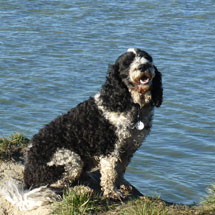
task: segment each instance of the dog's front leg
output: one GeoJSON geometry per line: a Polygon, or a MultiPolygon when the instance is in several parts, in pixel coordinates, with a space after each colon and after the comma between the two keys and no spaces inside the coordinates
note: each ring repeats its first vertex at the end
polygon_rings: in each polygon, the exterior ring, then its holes
{"type": "Polygon", "coordinates": [[[109,157],[105,157],[101,158],[100,163],[101,182],[101,187],[105,198],[122,199],[123,197],[122,193],[117,189],[117,186],[121,183],[118,181],[120,177],[121,178],[119,175],[120,170],[119,172],[120,164],[120,160],[117,158],[113,156],[107,156],[109,157]]]}

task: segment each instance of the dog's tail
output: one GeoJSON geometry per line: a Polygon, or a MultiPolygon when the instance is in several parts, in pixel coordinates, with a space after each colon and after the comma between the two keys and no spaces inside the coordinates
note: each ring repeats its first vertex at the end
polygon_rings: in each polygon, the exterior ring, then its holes
{"type": "Polygon", "coordinates": [[[60,199],[60,196],[58,195],[53,191],[45,186],[41,186],[41,187],[30,190],[31,189],[28,190],[24,189],[24,185],[22,184],[17,184],[16,181],[11,179],[0,186],[0,194],[8,201],[12,204],[17,206],[21,211],[35,209],[43,205],[45,205],[60,199]]]}

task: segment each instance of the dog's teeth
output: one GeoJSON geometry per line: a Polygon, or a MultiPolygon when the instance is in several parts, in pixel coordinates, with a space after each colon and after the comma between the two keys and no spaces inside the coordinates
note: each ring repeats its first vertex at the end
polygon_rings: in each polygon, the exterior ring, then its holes
{"type": "Polygon", "coordinates": [[[149,83],[149,79],[145,79],[147,80],[142,81],[144,80],[140,80],[140,84],[144,85],[148,83],[149,83]]]}

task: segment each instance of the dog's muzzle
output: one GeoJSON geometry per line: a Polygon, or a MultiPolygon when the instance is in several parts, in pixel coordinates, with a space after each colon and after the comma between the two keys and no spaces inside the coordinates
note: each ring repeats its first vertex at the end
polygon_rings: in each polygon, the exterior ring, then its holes
{"type": "Polygon", "coordinates": [[[142,94],[150,90],[152,83],[152,81],[155,75],[154,67],[149,63],[145,64],[143,64],[138,67],[138,72],[133,73],[133,75],[132,80],[133,84],[138,92],[142,94]]]}

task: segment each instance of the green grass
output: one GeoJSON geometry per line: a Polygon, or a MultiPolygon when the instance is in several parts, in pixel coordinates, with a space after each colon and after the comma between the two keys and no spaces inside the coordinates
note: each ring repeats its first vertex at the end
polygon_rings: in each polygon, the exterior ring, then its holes
{"type": "Polygon", "coordinates": [[[214,205],[215,207],[215,185],[212,185],[212,186],[208,188],[207,192],[208,194],[202,202],[202,205],[214,205]]]}
{"type": "Polygon", "coordinates": [[[78,194],[71,189],[63,196],[63,200],[55,204],[53,214],[56,215],[85,215],[89,214],[100,215],[193,215],[200,215],[200,213],[195,213],[199,210],[194,209],[190,209],[189,207],[184,206],[180,206],[168,205],[163,201],[159,199],[155,198],[142,197],[136,200],[131,200],[124,203],[120,202],[116,202],[105,200],[103,198],[96,196],[92,194],[78,194]]]}
{"type": "Polygon", "coordinates": [[[158,198],[142,197],[135,200],[131,200],[124,203],[120,202],[116,202],[105,200],[102,197],[96,196],[91,192],[87,193],[74,191],[75,190],[71,189],[64,194],[62,201],[55,204],[53,214],[56,215],[85,215],[89,214],[102,215],[211,215],[215,215],[215,185],[209,189],[209,194],[201,204],[197,206],[196,205],[192,206],[174,204],[170,204],[165,202],[158,198]]]}
{"type": "Polygon", "coordinates": [[[127,203],[118,210],[120,211],[116,211],[115,215],[167,215],[168,213],[168,209],[166,205],[162,201],[155,199],[151,200],[151,199],[144,197],[146,198],[141,198],[137,200],[133,200],[133,201],[127,203]]]}
{"type": "Polygon", "coordinates": [[[61,203],[57,204],[57,205],[54,211],[54,214],[74,215],[77,214],[88,214],[92,212],[93,211],[93,207],[91,201],[91,199],[89,195],[78,195],[73,192],[69,191],[63,196],[63,200],[64,199],[61,203]]]}
{"type": "Polygon", "coordinates": [[[96,214],[102,211],[103,207],[101,204],[102,200],[100,201],[98,196],[94,195],[93,194],[92,190],[83,187],[83,186],[79,186],[82,188],[76,189],[72,188],[67,191],[63,196],[63,200],[62,201],[55,204],[54,207],[53,214],[60,215],[79,215],[96,214]]]}
{"type": "Polygon", "coordinates": [[[25,148],[29,142],[29,139],[26,138],[22,135],[17,133],[8,138],[0,138],[0,160],[17,160],[23,155],[25,148]]]}
{"type": "Polygon", "coordinates": [[[212,185],[212,187],[211,185],[209,189],[208,187],[207,193],[208,193],[207,195],[201,203],[201,213],[205,215],[213,214],[214,215],[215,213],[215,185],[212,185]]]}

